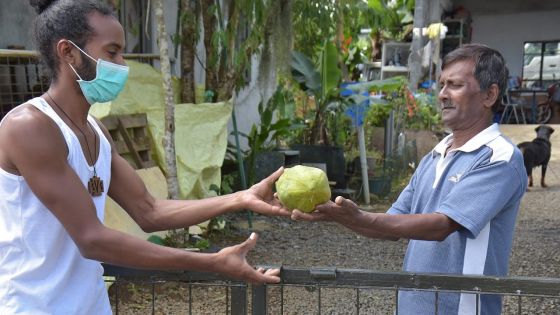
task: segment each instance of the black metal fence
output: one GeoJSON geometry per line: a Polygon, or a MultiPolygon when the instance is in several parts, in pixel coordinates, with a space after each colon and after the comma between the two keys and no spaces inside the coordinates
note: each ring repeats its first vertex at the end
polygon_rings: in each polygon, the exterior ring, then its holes
{"type": "Polygon", "coordinates": [[[105,275],[110,276],[106,283],[111,283],[110,296],[115,314],[314,314],[398,314],[398,291],[407,290],[433,292],[435,311],[434,315],[439,313],[437,307],[440,294],[449,292],[474,294],[479,299],[482,294],[495,294],[503,297],[503,314],[560,314],[560,279],[546,278],[466,276],[437,274],[426,274],[378,272],[370,270],[325,268],[298,268],[282,267],[281,275],[282,283],[277,285],[249,286],[239,282],[231,281],[219,275],[195,272],[177,272],[141,271],[105,265],[105,275]],[[131,291],[135,291],[136,300],[130,298],[131,291]],[[172,282],[176,286],[168,286],[172,282]]]}
{"type": "MultiPolygon", "coordinates": [[[[34,97],[40,96],[45,92],[49,85],[48,79],[39,62],[38,55],[36,51],[4,49],[0,49],[0,119],[14,107],[34,97]]],[[[159,59],[159,55],[153,54],[123,54],[127,60],[132,60],[153,65],[159,59]]]]}

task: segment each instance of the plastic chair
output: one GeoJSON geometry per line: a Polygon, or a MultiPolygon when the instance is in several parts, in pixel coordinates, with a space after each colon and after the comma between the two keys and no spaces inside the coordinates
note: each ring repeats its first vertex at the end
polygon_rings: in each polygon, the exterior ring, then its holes
{"type": "Polygon", "coordinates": [[[519,98],[511,98],[508,90],[503,97],[502,102],[505,107],[500,120],[500,123],[508,123],[511,119],[512,113],[514,117],[517,125],[521,123],[526,124],[527,123],[525,115],[524,110],[527,105],[523,99],[519,98]]]}

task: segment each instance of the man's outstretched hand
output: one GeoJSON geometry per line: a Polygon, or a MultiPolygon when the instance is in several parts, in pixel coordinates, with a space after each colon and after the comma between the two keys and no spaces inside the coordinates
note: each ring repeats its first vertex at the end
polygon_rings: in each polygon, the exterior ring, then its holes
{"type": "Polygon", "coordinates": [[[252,233],[246,241],[240,244],[224,248],[216,254],[217,256],[216,267],[218,272],[233,278],[242,280],[254,284],[279,283],[280,279],[279,275],[281,270],[277,269],[270,269],[266,270],[262,268],[255,269],[247,263],[246,256],[249,251],[255,247],[258,237],[256,233],[252,233]]]}
{"type": "Polygon", "coordinates": [[[268,177],[246,190],[241,192],[241,198],[242,206],[255,212],[266,215],[279,216],[290,216],[291,212],[283,206],[273,192],[273,188],[278,178],[283,174],[284,168],[282,167],[268,177]]]}
{"type": "Polygon", "coordinates": [[[324,204],[318,205],[314,211],[310,213],[305,213],[296,209],[293,210],[291,216],[292,220],[313,221],[334,221],[343,224],[351,223],[355,220],[357,220],[360,215],[360,210],[354,202],[339,196],[334,201],[328,201],[324,204]]]}

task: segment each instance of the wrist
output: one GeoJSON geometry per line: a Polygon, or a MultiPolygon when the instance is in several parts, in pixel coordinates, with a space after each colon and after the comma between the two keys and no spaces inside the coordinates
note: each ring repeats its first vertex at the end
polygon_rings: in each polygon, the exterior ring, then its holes
{"type": "Polygon", "coordinates": [[[211,253],[207,254],[208,256],[208,271],[215,273],[219,273],[221,274],[223,273],[221,269],[221,268],[223,264],[220,260],[221,260],[219,252],[217,253],[211,253]]]}
{"type": "Polygon", "coordinates": [[[233,200],[232,204],[234,205],[231,210],[229,208],[229,212],[239,211],[240,210],[247,209],[247,204],[246,200],[245,195],[247,192],[247,190],[241,190],[243,191],[239,191],[232,194],[233,200]]]}

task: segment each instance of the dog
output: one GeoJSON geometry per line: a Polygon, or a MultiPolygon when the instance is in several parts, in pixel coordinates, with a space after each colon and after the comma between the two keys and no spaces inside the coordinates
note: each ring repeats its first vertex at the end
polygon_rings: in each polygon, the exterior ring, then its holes
{"type": "Polygon", "coordinates": [[[534,167],[541,166],[541,187],[546,188],[545,179],[546,170],[551,156],[551,148],[550,137],[554,130],[553,128],[545,125],[540,125],[535,129],[537,136],[533,141],[520,143],[517,145],[521,152],[522,152],[529,183],[528,182],[529,188],[533,186],[532,170],[534,167]]]}

